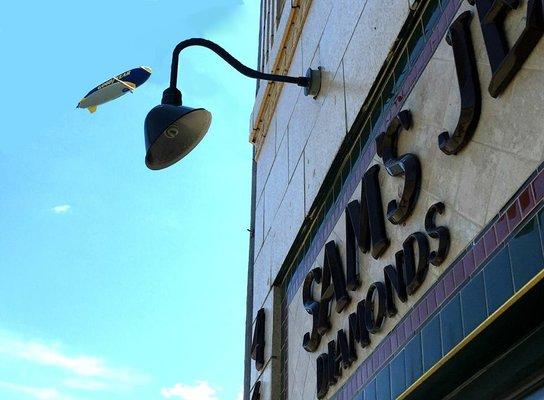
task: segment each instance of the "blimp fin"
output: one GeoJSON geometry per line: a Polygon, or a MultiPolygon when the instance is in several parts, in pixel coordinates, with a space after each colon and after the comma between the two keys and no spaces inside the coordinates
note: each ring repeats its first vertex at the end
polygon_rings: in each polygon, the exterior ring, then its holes
{"type": "Polygon", "coordinates": [[[129,88],[130,88],[131,91],[135,89],[136,89],[136,85],[134,83],[130,82],[123,81],[124,84],[129,88]]]}
{"type": "Polygon", "coordinates": [[[87,108],[90,113],[92,113],[96,112],[97,108],[97,106],[91,106],[87,108]]]}

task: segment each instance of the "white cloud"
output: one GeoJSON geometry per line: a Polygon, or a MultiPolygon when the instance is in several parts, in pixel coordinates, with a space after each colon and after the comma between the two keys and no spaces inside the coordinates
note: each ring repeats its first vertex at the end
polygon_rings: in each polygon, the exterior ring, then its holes
{"type": "Polygon", "coordinates": [[[182,400],[220,400],[217,396],[217,390],[210,386],[207,382],[203,381],[199,381],[193,386],[180,383],[175,384],[172,388],[163,388],[161,391],[162,396],[167,399],[172,398],[178,398],[182,400]]]}
{"type": "Polygon", "coordinates": [[[34,398],[38,400],[72,400],[72,398],[68,396],[61,394],[57,389],[53,388],[38,388],[29,386],[21,385],[10,382],[4,381],[0,381],[0,388],[6,389],[6,390],[26,395],[34,398]]]}
{"type": "Polygon", "coordinates": [[[95,391],[104,390],[108,388],[107,384],[101,381],[97,380],[81,378],[72,378],[63,380],[63,385],[68,388],[73,389],[87,391],[95,391]]]}
{"type": "Polygon", "coordinates": [[[67,204],[63,204],[61,205],[53,206],[51,210],[56,214],[64,214],[71,210],[71,205],[67,204]]]}
{"type": "Polygon", "coordinates": [[[10,349],[2,349],[0,346],[0,351],[4,350],[15,357],[27,360],[39,364],[60,367],[69,370],[75,374],[83,376],[100,376],[106,374],[106,369],[100,359],[86,356],[80,356],[72,357],[62,354],[56,346],[51,347],[35,342],[20,342],[12,343],[15,346],[10,349]]]}
{"type": "Polygon", "coordinates": [[[22,339],[7,331],[0,331],[0,355],[14,360],[19,360],[34,364],[56,368],[69,375],[64,382],[66,387],[82,390],[101,390],[109,388],[117,388],[128,389],[147,382],[149,378],[124,367],[111,366],[101,358],[83,355],[68,355],[62,348],[60,344],[46,344],[41,341],[22,339]]]}

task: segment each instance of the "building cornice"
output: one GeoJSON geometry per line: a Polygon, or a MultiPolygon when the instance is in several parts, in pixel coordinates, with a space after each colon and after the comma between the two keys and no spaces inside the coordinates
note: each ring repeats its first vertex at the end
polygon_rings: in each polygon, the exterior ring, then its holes
{"type": "MultiPolygon", "coordinates": [[[[291,6],[288,11],[287,22],[279,45],[279,49],[271,64],[270,72],[277,74],[288,74],[289,69],[307,16],[313,0],[291,0],[291,6]]],[[[250,122],[250,133],[249,140],[255,147],[254,157],[257,159],[265,139],[280,96],[283,88],[283,83],[275,82],[267,82],[261,86],[258,91],[253,112],[250,122]]]]}

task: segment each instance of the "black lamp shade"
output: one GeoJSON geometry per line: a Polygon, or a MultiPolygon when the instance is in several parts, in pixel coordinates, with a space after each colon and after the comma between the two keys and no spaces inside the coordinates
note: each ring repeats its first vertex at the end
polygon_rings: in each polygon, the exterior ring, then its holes
{"type": "Polygon", "coordinates": [[[166,104],[162,104],[153,108],[146,117],[144,126],[145,132],[146,155],[145,162],[147,167],[153,170],[159,170],[170,166],[180,160],[190,152],[201,140],[207,132],[211,123],[211,113],[204,109],[200,108],[195,109],[182,106],[177,106],[166,104]]]}

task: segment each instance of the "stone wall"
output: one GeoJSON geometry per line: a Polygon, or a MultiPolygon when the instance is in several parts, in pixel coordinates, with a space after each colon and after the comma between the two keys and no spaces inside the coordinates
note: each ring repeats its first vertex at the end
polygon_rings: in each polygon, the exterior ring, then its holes
{"type": "Polygon", "coordinates": [[[317,100],[304,96],[302,89],[294,85],[284,86],[276,111],[258,159],[256,188],[257,192],[255,240],[255,281],[254,314],[263,304],[272,283],[314,199],[348,129],[353,122],[409,11],[408,0],[339,0],[314,0],[305,24],[289,74],[300,75],[309,67],[315,68],[319,66],[323,67],[323,86],[317,100]],[[385,18],[390,19],[388,24],[381,23],[385,18]]]}
{"type": "MultiPolygon", "coordinates": [[[[339,328],[347,329],[347,318],[372,281],[383,281],[383,266],[394,263],[394,255],[408,235],[416,231],[423,231],[424,216],[430,205],[440,201],[446,204],[446,213],[437,220],[451,230],[452,246],[448,258],[441,268],[432,267],[424,284],[408,302],[400,305],[398,316],[387,320],[383,330],[359,358],[360,363],[399,321],[403,314],[412,307],[445,269],[499,211],[544,158],[543,112],[544,108],[544,42],[540,43],[513,82],[498,99],[491,98],[487,91],[491,73],[475,8],[465,3],[461,10],[473,10],[475,17],[471,25],[483,95],[482,113],[477,132],[465,150],[457,156],[447,156],[438,149],[437,137],[444,130],[453,131],[459,115],[459,95],[452,50],[443,40],[403,107],[412,111],[414,126],[400,135],[399,154],[410,152],[418,155],[422,165],[422,191],[414,213],[404,226],[386,225],[391,244],[387,252],[377,261],[361,253],[363,290],[354,294],[350,308],[339,315],[332,313],[333,328],[316,353],[307,353],[302,347],[302,335],[311,330],[311,317],[303,309],[300,288],[289,307],[288,365],[289,399],[315,399],[316,381],[315,360],[339,328]]],[[[257,198],[256,209],[253,319],[260,307],[266,310],[266,368],[260,373],[252,369],[252,385],[259,377],[263,384],[261,399],[278,398],[279,394],[271,391],[273,372],[279,370],[278,318],[279,288],[272,288],[272,284],[347,132],[351,126],[409,12],[408,0],[314,0],[305,24],[290,71],[291,75],[300,75],[309,67],[321,66],[324,70],[322,91],[316,100],[304,96],[301,89],[293,85],[284,87],[257,163],[257,198]]],[[[382,166],[380,179],[384,205],[401,191],[403,180],[389,177],[382,166]]],[[[510,14],[507,20],[508,35],[513,41],[524,27],[526,6],[524,1],[520,9],[510,14]]],[[[345,261],[344,221],[341,217],[329,239],[336,242],[345,261]]],[[[315,261],[315,266],[323,266],[322,252],[315,261]]],[[[353,199],[360,199],[360,187],[353,193],[353,199]]],[[[380,164],[381,160],[376,156],[371,164],[380,164]]],[[[342,381],[331,390],[330,395],[342,385],[342,381]]]]}

